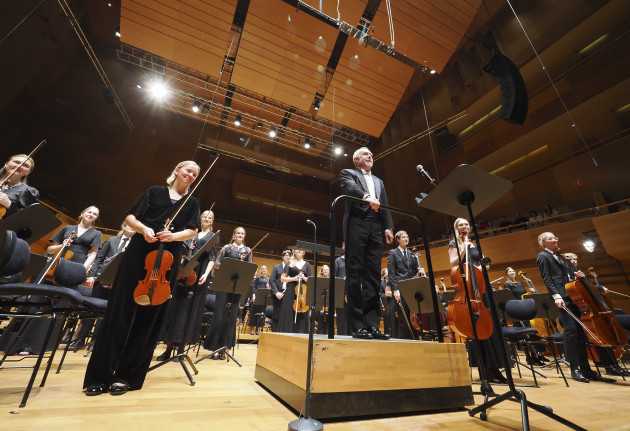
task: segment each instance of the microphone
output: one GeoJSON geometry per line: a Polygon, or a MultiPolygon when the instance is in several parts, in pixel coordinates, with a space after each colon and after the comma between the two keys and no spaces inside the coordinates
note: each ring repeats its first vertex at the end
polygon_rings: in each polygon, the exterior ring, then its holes
{"type": "Polygon", "coordinates": [[[422,165],[417,165],[416,169],[420,172],[430,181],[432,185],[436,186],[435,182],[431,177],[428,172],[424,169],[422,165]]]}
{"type": "Polygon", "coordinates": [[[314,222],[309,219],[307,219],[306,222],[314,226],[316,226],[314,222]]]}

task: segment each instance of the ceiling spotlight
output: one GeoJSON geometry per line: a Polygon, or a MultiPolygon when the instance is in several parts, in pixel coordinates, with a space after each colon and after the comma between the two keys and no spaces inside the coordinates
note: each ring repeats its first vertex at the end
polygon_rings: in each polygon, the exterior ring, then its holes
{"type": "Polygon", "coordinates": [[[593,252],[596,246],[595,242],[592,239],[588,238],[583,241],[583,245],[585,249],[589,252],[593,252]]]}
{"type": "Polygon", "coordinates": [[[437,72],[435,70],[431,69],[430,72],[430,74],[434,74],[437,72]]]}
{"type": "Polygon", "coordinates": [[[592,253],[597,247],[601,245],[601,242],[597,241],[598,238],[595,229],[590,231],[582,233],[583,237],[583,241],[582,243],[584,247],[587,251],[592,253]]]}
{"type": "Polygon", "coordinates": [[[240,126],[241,124],[241,119],[242,119],[240,115],[237,115],[235,119],[234,123],[236,126],[240,126]]]}
{"type": "Polygon", "coordinates": [[[202,109],[202,113],[207,114],[209,112],[210,108],[211,107],[207,104],[204,104],[202,109]]]}
{"type": "Polygon", "coordinates": [[[320,99],[316,98],[315,99],[315,100],[313,104],[314,109],[318,111],[322,104],[322,102],[320,99]]]}
{"type": "Polygon", "coordinates": [[[306,137],[308,138],[305,138],[304,148],[308,149],[311,148],[311,142],[310,138],[306,137]]]}
{"type": "Polygon", "coordinates": [[[342,153],[342,148],[338,146],[334,148],[334,154],[337,155],[341,155],[342,153]]]}
{"type": "Polygon", "coordinates": [[[273,138],[277,137],[276,136],[276,129],[275,127],[271,127],[269,132],[269,136],[273,138]]]}
{"type": "Polygon", "coordinates": [[[200,111],[201,107],[201,105],[199,101],[195,101],[193,104],[192,109],[193,112],[198,113],[200,111]]]}
{"type": "Polygon", "coordinates": [[[115,36],[119,38],[121,37],[120,28],[120,26],[118,26],[116,32],[115,31],[115,36]]]}
{"type": "Polygon", "coordinates": [[[151,96],[156,99],[163,99],[167,97],[169,93],[169,90],[167,86],[164,82],[160,81],[153,81],[149,89],[150,91],[151,96]]]}
{"type": "Polygon", "coordinates": [[[140,79],[140,81],[138,81],[136,85],[137,87],[137,88],[141,89],[143,85],[143,83],[140,79]]]}

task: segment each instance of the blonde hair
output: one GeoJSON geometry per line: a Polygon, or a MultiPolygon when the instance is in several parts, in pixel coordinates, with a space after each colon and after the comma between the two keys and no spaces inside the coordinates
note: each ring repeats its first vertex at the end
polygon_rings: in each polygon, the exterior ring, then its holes
{"type": "MultiPolygon", "coordinates": [[[[31,166],[30,167],[29,172],[20,179],[20,184],[27,184],[27,176],[33,171],[35,164],[33,159],[32,158],[28,158],[28,154],[18,154],[11,156],[5,163],[5,164],[18,157],[23,158],[27,158],[27,162],[30,162],[31,166]]],[[[6,168],[6,166],[3,166],[0,170],[0,180],[4,179],[5,175],[8,175],[6,168]]]]}
{"type": "Polygon", "coordinates": [[[569,252],[565,253],[563,253],[563,256],[568,259],[571,260],[578,260],[578,258],[577,254],[569,252]]]}
{"type": "Polygon", "coordinates": [[[126,222],[122,222],[121,226],[120,226],[121,228],[116,235],[117,236],[119,237],[123,235],[124,233],[124,229],[127,225],[126,222]]]}
{"type": "Polygon", "coordinates": [[[330,267],[327,265],[323,265],[320,269],[319,277],[320,276],[324,276],[324,270],[327,269],[328,271],[329,277],[330,275],[330,267]]]}
{"type": "MultiPolygon", "coordinates": [[[[454,229],[454,234],[457,241],[458,247],[461,250],[464,246],[464,242],[461,238],[461,236],[459,232],[458,225],[461,221],[466,221],[469,225],[470,227],[470,222],[466,219],[461,217],[456,219],[453,225],[454,229]]],[[[468,234],[469,238],[472,237],[472,232],[469,230],[468,234]]]]}
{"type": "Polygon", "coordinates": [[[97,212],[98,213],[96,218],[93,222],[92,225],[93,227],[100,218],[100,212],[99,208],[93,205],[91,205],[82,210],[78,218],[79,223],[81,222],[83,213],[92,208],[94,208],[97,212]]]}
{"type": "Polygon", "coordinates": [[[294,267],[296,266],[297,259],[296,258],[296,252],[301,252],[302,254],[302,259],[303,257],[305,252],[301,249],[294,249],[292,255],[291,254],[291,259],[289,263],[289,266],[294,267]]]}
{"type": "MultiPolygon", "coordinates": [[[[246,232],[244,228],[239,226],[234,229],[233,234],[231,240],[231,242],[234,242],[236,233],[239,229],[242,229],[245,236],[246,234],[246,232]]],[[[244,245],[244,240],[243,243],[244,245]]]]}
{"type": "MultiPolygon", "coordinates": [[[[184,166],[188,165],[192,165],[197,167],[198,171],[200,171],[200,167],[199,166],[196,162],[191,160],[186,160],[188,161],[183,161],[177,164],[170,175],[166,180],[166,183],[170,186],[172,185],[176,178],[176,171],[183,167],[184,166]]],[[[185,190],[188,191],[189,187],[185,190]]]]}
{"type": "Polygon", "coordinates": [[[209,210],[206,210],[201,214],[200,219],[202,219],[207,216],[210,215],[214,223],[214,215],[213,211],[209,210]]]}
{"type": "Polygon", "coordinates": [[[553,233],[551,232],[542,232],[538,237],[538,242],[540,246],[544,248],[543,243],[543,239],[548,235],[553,235],[553,233]]]}

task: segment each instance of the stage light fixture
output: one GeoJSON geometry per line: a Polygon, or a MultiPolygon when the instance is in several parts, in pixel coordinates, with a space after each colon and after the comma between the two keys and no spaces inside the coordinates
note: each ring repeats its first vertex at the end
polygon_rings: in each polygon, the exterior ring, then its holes
{"type": "Polygon", "coordinates": [[[598,240],[597,234],[595,229],[590,231],[584,232],[582,234],[582,244],[587,251],[591,253],[599,246],[603,244],[598,240]]]}
{"type": "Polygon", "coordinates": [[[168,86],[164,82],[160,81],[153,81],[150,86],[149,91],[150,89],[150,95],[154,98],[159,100],[167,97],[169,93],[168,86]]]}
{"type": "Polygon", "coordinates": [[[204,104],[202,109],[202,113],[205,114],[207,114],[209,112],[210,108],[211,107],[207,104],[204,104]]]}
{"type": "Polygon", "coordinates": [[[334,148],[334,154],[337,155],[341,155],[342,153],[343,152],[341,147],[338,146],[334,148]]]}
{"type": "Polygon", "coordinates": [[[275,127],[271,127],[269,132],[269,136],[273,138],[275,138],[277,133],[276,134],[276,129],[275,127]]]}
{"type": "Polygon", "coordinates": [[[198,113],[200,111],[201,107],[201,105],[199,101],[195,101],[193,104],[192,109],[193,112],[198,113]]]}
{"type": "Polygon", "coordinates": [[[235,119],[234,123],[236,126],[240,126],[241,124],[241,119],[242,119],[240,115],[237,115],[235,119]]]}
{"type": "Polygon", "coordinates": [[[437,72],[435,70],[431,69],[430,72],[430,74],[434,74],[437,72]]]}
{"type": "Polygon", "coordinates": [[[121,37],[120,28],[120,26],[118,26],[115,33],[115,36],[119,38],[121,37]]]}
{"type": "Polygon", "coordinates": [[[140,79],[140,81],[138,81],[136,85],[137,87],[137,88],[141,89],[143,85],[143,83],[140,79]]]}
{"type": "Polygon", "coordinates": [[[304,148],[308,149],[311,148],[311,142],[309,138],[305,138],[304,148]]]}
{"type": "Polygon", "coordinates": [[[315,99],[315,100],[313,104],[314,109],[318,111],[322,104],[322,102],[320,99],[316,98],[315,99]]]}

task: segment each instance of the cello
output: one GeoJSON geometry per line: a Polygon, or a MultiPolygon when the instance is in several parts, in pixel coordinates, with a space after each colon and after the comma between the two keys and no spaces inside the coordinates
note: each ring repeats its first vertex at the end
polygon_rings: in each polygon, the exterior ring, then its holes
{"type": "MultiPolygon", "coordinates": [[[[566,291],[573,303],[577,306],[580,311],[579,318],[571,313],[564,304],[563,309],[583,327],[588,337],[594,344],[604,347],[614,347],[626,345],[628,342],[628,338],[623,328],[615,317],[612,309],[610,309],[606,303],[589,280],[585,277],[578,277],[565,285],[566,291]]],[[[574,272],[578,272],[578,269],[574,266],[572,262],[561,254],[560,249],[556,249],[556,255],[574,272]]]]}
{"type": "Polygon", "coordinates": [[[468,250],[470,245],[467,234],[460,234],[463,236],[466,255],[465,263],[460,262],[459,266],[453,267],[450,272],[452,284],[455,288],[456,293],[454,299],[450,301],[447,311],[447,320],[452,330],[463,337],[474,338],[476,332],[477,339],[481,340],[488,339],[494,330],[490,309],[486,307],[483,301],[483,295],[486,288],[482,270],[470,262],[468,250]],[[465,271],[465,284],[463,273],[465,271]]]}

